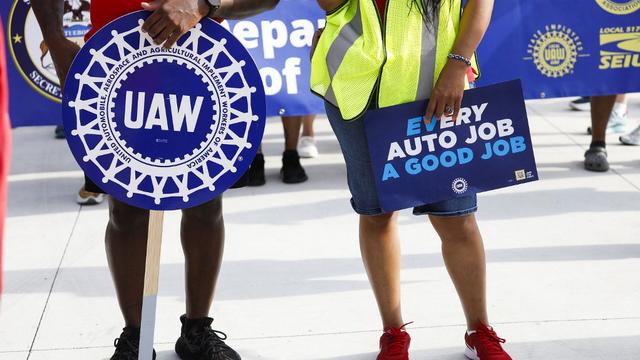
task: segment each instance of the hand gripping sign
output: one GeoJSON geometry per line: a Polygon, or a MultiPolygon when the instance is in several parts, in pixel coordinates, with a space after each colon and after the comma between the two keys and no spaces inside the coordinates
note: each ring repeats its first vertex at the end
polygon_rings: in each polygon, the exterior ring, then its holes
{"type": "Polygon", "coordinates": [[[140,11],[122,17],[108,24],[91,38],[76,57],[67,78],[63,100],[63,119],[69,145],[76,160],[91,179],[114,198],[137,207],[151,209],[147,250],[139,359],[148,360],[152,358],[163,211],[192,207],[214,199],[238,180],[250,165],[259,147],[265,127],[265,96],[259,72],[249,53],[233,35],[212,20],[205,19],[183,36],[173,48],[165,49],[154,44],[149,35],[140,31],[148,12],[140,11]]]}

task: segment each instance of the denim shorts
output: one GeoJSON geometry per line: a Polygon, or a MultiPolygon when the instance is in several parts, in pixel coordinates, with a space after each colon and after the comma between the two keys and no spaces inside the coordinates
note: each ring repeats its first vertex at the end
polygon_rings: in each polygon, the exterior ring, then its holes
{"type": "MultiPolygon", "coordinates": [[[[384,213],[379,203],[374,175],[372,169],[363,118],[352,121],[345,121],[342,117],[338,108],[329,103],[325,102],[327,116],[340,145],[346,164],[348,185],[352,196],[351,203],[356,213],[363,215],[379,215],[384,213]]],[[[430,215],[447,217],[462,216],[475,212],[477,208],[477,201],[476,194],[449,200],[418,206],[413,209],[413,215],[430,215]]]]}

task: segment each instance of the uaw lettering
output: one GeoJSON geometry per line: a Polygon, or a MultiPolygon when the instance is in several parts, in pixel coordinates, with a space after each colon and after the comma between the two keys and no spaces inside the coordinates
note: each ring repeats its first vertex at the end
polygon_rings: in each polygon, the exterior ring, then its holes
{"type": "Polygon", "coordinates": [[[65,89],[64,118],[68,141],[76,159],[91,179],[113,196],[138,207],[166,210],[195,206],[219,195],[237,180],[248,167],[257,150],[264,130],[265,102],[259,72],[246,50],[227,30],[207,18],[181,38],[173,48],[167,49],[154,45],[152,39],[140,30],[147,13],[139,12],[122,17],[98,32],[82,50],[74,62],[65,89]]]}
{"type": "Polygon", "coordinates": [[[640,10],[640,0],[595,0],[598,5],[608,12],[613,14],[620,15],[628,15],[640,10]]]}
{"type": "Polygon", "coordinates": [[[539,72],[545,76],[551,78],[559,78],[573,73],[577,61],[579,57],[588,56],[588,54],[584,54],[584,48],[579,35],[573,30],[565,25],[557,24],[546,25],[544,30],[538,30],[532,37],[529,43],[527,52],[528,56],[524,57],[525,60],[532,60],[539,72]]]}
{"type": "Polygon", "coordinates": [[[600,44],[601,48],[600,53],[600,62],[599,69],[603,70],[618,69],[640,68],[640,25],[636,26],[631,26],[609,27],[600,29],[600,44]]]}
{"type": "MultiPolygon", "coordinates": [[[[32,10],[30,0],[16,0],[13,5],[9,14],[8,34],[10,38],[8,45],[16,67],[26,82],[35,90],[51,100],[59,102],[62,95],[58,79],[49,50],[40,31],[35,15],[32,10]]],[[[84,36],[90,29],[90,19],[89,15],[90,1],[86,0],[65,0],[63,11],[63,29],[66,37],[80,45],[84,44],[84,36]]]]}
{"type": "Polygon", "coordinates": [[[445,116],[440,119],[433,118],[426,121],[423,115],[427,106],[424,101],[370,111],[364,116],[368,142],[379,197],[384,211],[391,211],[537,180],[537,174],[520,81],[510,82],[466,91],[458,117],[445,116]]]}

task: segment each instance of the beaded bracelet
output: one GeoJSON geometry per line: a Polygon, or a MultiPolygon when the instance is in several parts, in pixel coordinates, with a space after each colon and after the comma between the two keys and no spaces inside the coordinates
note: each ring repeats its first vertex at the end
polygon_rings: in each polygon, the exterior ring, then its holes
{"type": "Polygon", "coordinates": [[[471,60],[470,59],[458,54],[452,53],[451,53],[447,56],[449,60],[450,59],[458,61],[465,63],[468,67],[472,66],[471,60]]]}

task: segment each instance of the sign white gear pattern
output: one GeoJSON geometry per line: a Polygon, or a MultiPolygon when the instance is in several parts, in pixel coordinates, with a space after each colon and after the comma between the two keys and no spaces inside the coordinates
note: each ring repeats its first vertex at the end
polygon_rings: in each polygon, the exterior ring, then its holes
{"type": "Polygon", "coordinates": [[[222,120],[216,121],[206,139],[195,149],[181,158],[161,160],[146,157],[127,146],[124,140],[118,138],[119,134],[113,121],[113,101],[116,95],[110,97],[107,103],[109,107],[109,122],[113,127],[114,138],[124,147],[131,156],[131,164],[122,160],[107,144],[104,138],[92,147],[86,139],[86,135],[101,135],[100,122],[99,96],[92,95],[87,98],[87,93],[105,94],[103,87],[112,70],[122,61],[143,49],[158,48],[149,35],[140,30],[144,20],[139,20],[137,27],[123,32],[112,31],[112,39],[101,48],[91,50],[92,60],[83,73],[74,75],[79,82],[77,96],[68,105],[75,110],[77,125],[71,134],[80,138],[86,153],[82,161],[91,162],[103,173],[102,183],[113,182],[125,189],[129,198],[137,194],[151,197],[158,206],[163,199],[179,197],[186,203],[190,195],[203,189],[214,191],[216,181],[229,171],[234,173],[238,170],[234,166],[243,149],[250,149],[252,145],[248,140],[251,123],[260,120],[252,108],[251,96],[256,92],[256,88],[249,85],[242,71],[246,61],[237,61],[225,47],[226,39],[216,40],[201,31],[202,26],[198,23],[188,34],[186,39],[180,44],[179,48],[195,55],[211,64],[214,74],[207,74],[183,57],[168,53],[156,56],[150,56],[122,71],[121,78],[113,83],[117,86],[131,73],[145,64],[156,62],[178,62],[202,77],[204,83],[208,83],[215,109],[214,114],[219,114],[224,110],[215,90],[212,76],[217,75],[225,86],[234,75],[239,75],[242,81],[242,87],[224,86],[228,95],[228,119],[223,134],[217,134],[222,120]],[[213,68],[219,56],[226,56],[232,63],[222,68],[213,68]],[[210,149],[214,152],[191,168],[186,165],[191,160],[196,159],[210,149]],[[246,101],[248,112],[240,112],[232,106],[236,101],[246,101]],[[235,153],[229,157],[221,150],[221,145],[231,145],[236,147],[235,153]],[[213,176],[209,173],[209,162],[222,166],[223,170],[213,176]],[[236,134],[230,126],[241,122],[246,123],[244,133],[236,134]],[[140,186],[148,177],[153,185],[153,191],[145,191],[140,186]],[[98,66],[108,75],[103,78],[90,75],[98,66]],[[117,50],[118,58],[112,58],[105,53],[114,46],[117,50]],[[201,182],[196,186],[190,186],[190,174],[195,175],[201,182]],[[112,158],[106,168],[97,159],[106,156],[112,158]],[[124,171],[129,171],[129,178],[124,181],[117,177],[124,171]],[[83,111],[95,115],[88,121],[80,115],[83,111]],[[137,48],[132,47],[131,43],[138,44],[137,48]],[[167,191],[173,188],[177,191],[167,191]]]}

